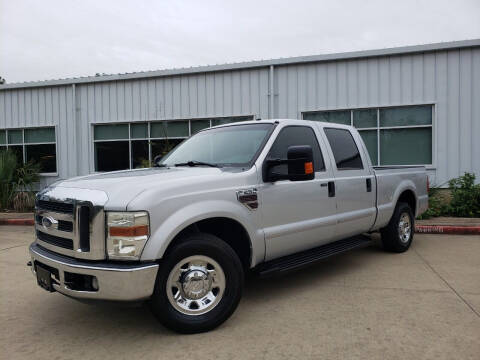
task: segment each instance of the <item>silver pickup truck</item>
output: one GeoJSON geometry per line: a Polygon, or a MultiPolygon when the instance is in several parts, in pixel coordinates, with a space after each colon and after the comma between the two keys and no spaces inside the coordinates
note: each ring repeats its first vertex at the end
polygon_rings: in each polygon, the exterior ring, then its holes
{"type": "Polygon", "coordinates": [[[428,204],[426,170],[422,167],[376,168],[372,166],[367,150],[358,132],[350,126],[298,120],[264,120],[237,123],[203,130],[179,145],[151,168],[89,175],[58,182],[40,192],[36,200],[35,242],[30,246],[31,265],[38,284],[48,291],[57,291],[72,298],[129,301],[148,300],[154,313],[165,326],[183,333],[207,331],[224,322],[234,311],[241,297],[246,271],[266,275],[292,270],[336,254],[373,243],[368,233],[379,231],[386,251],[405,252],[413,240],[415,217],[425,211],[428,204]]]}

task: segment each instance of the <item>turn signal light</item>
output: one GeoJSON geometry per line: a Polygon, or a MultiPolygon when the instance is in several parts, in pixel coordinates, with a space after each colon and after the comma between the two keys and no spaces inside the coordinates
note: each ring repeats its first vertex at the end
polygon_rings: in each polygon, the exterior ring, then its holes
{"type": "Polygon", "coordinates": [[[312,174],[313,172],[313,163],[311,162],[307,162],[305,163],[304,164],[305,174],[312,174]]]}
{"type": "Polygon", "coordinates": [[[149,228],[148,230],[148,225],[136,225],[138,226],[124,227],[119,227],[111,226],[109,229],[110,236],[130,237],[147,236],[148,234],[149,228]]]}

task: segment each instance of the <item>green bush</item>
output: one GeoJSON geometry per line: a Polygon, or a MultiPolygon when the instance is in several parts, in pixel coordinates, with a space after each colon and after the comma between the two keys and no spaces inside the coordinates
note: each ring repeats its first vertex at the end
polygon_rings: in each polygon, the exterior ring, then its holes
{"type": "Polygon", "coordinates": [[[480,184],[475,185],[475,174],[465,172],[465,174],[448,182],[449,183],[450,197],[442,196],[440,187],[431,187],[429,193],[429,207],[426,212],[421,215],[418,219],[427,219],[433,217],[443,216],[462,217],[480,217],[480,184]]]}
{"type": "Polygon", "coordinates": [[[463,176],[449,181],[449,186],[451,190],[452,198],[447,210],[451,216],[462,217],[480,217],[480,184],[475,185],[475,175],[471,173],[466,172],[463,176]]]}
{"type": "Polygon", "coordinates": [[[9,209],[13,208],[17,211],[24,211],[33,208],[34,204],[34,186],[39,180],[40,165],[32,162],[21,164],[17,164],[17,159],[14,153],[9,150],[2,150],[0,153],[0,209],[9,209]]]}
{"type": "Polygon", "coordinates": [[[2,150],[0,153],[0,209],[4,209],[9,208],[15,191],[15,174],[17,166],[17,162],[15,154],[9,150],[2,150]]]}

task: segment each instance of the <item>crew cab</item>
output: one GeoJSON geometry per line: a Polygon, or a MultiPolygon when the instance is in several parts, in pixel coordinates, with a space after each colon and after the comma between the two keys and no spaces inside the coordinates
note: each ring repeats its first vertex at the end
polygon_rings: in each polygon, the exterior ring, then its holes
{"type": "Polygon", "coordinates": [[[414,236],[414,219],[428,208],[427,175],[424,167],[373,167],[362,138],[353,127],[328,123],[286,119],[241,122],[203,130],[181,143],[151,168],[96,174],[59,181],[37,194],[35,240],[30,247],[31,263],[38,285],[51,292],[56,291],[73,298],[95,300],[138,301],[148,300],[154,313],[164,325],[178,332],[189,333],[207,331],[219,325],[233,313],[241,297],[245,274],[249,272],[265,275],[289,271],[355,248],[372,244],[370,233],[380,231],[383,246],[387,251],[404,252],[409,248],[414,236]]]}

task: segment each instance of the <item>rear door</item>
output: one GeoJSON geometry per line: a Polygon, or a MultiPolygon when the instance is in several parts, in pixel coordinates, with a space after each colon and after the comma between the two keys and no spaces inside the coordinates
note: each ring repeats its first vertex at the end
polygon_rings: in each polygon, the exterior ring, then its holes
{"type": "MultiPolygon", "coordinates": [[[[310,145],[313,151],[315,175],[315,179],[307,181],[295,181],[283,180],[272,183],[264,183],[259,186],[261,201],[261,211],[266,243],[266,259],[268,260],[317,246],[330,241],[335,233],[335,221],[336,205],[334,197],[329,197],[327,183],[333,179],[332,168],[327,156],[322,155],[327,151],[324,143],[318,141],[319,132],[314,126],[292,125],[282,128],[268,152],[267,159],[287,159],[287,147],[297,145],[310,145]]],[[[287,173],[287,165],[279,165],[273,170],[277,173],[287,173]]]]}
{"type": "Polygon", "coordinates": [[[336,239],[359,234],[367,231],[373,226],[376,215],[376,210],[375,199],[376,195],[375,180],[370,163],[368,155],[358,133],[348,127],[330,127],[326,126],[322,126],[326,142],[329,146],[329,152],[334,162],[333,169],[335,188],[335,194],[337,213],[337,224],[335,234],[336,239]]]}

